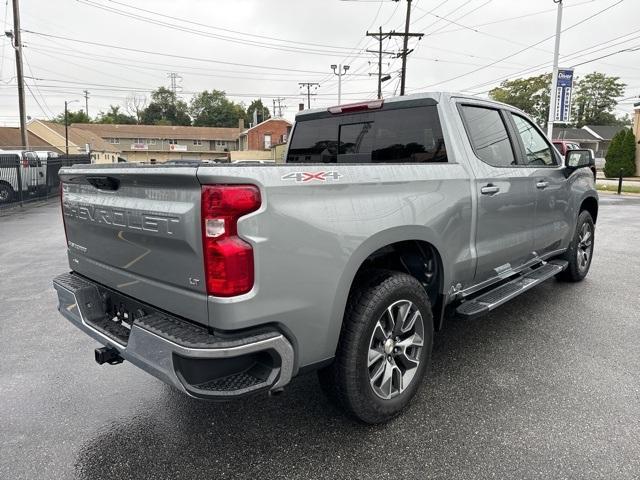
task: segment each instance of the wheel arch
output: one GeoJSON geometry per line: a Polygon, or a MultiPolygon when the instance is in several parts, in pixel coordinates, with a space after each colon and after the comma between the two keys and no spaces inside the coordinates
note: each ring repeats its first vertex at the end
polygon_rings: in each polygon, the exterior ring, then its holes
{"type": "MultiPolygon", "coordinates": [[[[444,288],[450,276],[446,254],[443,250],[440,237],[432,229],[422,226],[414,226],[410,227],[399,227],[379,232],[365,241],[354,250],[347,263],[338,284],[336,296],[332,310],[332,334],[330,339],[333,343],[333,348],[337,347],[345,311],[350,292],[357,283],[359,274],[371,265],[371,260],[385,254],[385,250],[392,250],[391,255],[397,255],[398,248],[402,251],[409,245],[416,245],[433,256],[434,261],[437,262],[438,274],[437,278],[436,301],[432,303],[434,323],[434,329],[438,330],[441,326],[445,300],[444,288]]],[[[374,262],[373,267],[380,266],[379,263],[374,262]]]]}
{"type": "Polygon", "coordinates": [[[582,200],[581,205],[580,203],[579,213],[585,210],[589,212],[593,220],[594,224],[596,223],[598,214],[598,202],[596,198],[592,196],[588,196],[582,200]]]}

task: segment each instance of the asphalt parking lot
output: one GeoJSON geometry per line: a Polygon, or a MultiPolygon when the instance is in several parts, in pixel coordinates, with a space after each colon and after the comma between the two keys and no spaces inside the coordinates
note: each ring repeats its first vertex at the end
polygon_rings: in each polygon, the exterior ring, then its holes
{"type": "Polygon", "coordinates": [[[96,343],[59,316],[50,279],[67,269],[63,230],[57,202],[0,215],[0,479],[191,478],[434,478],[459,479],[490,478],[640,479],[640,198],[603,196],[596,234],[595,255],[590,274],[582,284],[566,284],[550,281],[509,303],[489,316],[473,322],[452,319],[435,340],[432,368],[419,396],[405,414],[385,426],[363,426],[352,422],[325,400],[313,374],[298,378],[278,397],[257,396],[232,403],[209,403],[190,399],[131,365],[99,366],[92,360],[96,343]]]}

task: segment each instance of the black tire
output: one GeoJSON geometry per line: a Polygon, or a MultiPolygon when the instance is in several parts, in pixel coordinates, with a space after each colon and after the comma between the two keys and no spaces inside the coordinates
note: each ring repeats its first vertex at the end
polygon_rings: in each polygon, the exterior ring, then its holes
{"type": "Polygon", "coordinates": [[[0,183],[0,205],[9,203],[13,200],[14,196],[14,192],[11,186],[5,183],[0,183]]]}
{"type": "MultiPolygon", "coordinates": [[[[421,385],[431,357],[433,334],[433,318],[429,301],[423,286],[412,276],[398,272],[377,270],[368,272],[361,277],[368,280],[359,283],[350,296],[345,313],[341,335],[334,362],[318,372],[321,386],[331,399],[358,420],[371,424],[386,422],[400,413],[409,403],[421,385]],[[401,372],[406,354],[413,347],[412,355],[419,363],[403,391],[401,386],[389,399],[382,398],[374,391],[374,387],[370,377],[376,365],[369,365],[369,352],[376,332],[385,331],[379,328],[379,319],[382,323],[388,308],[394,305],[407,306],[405,311],[412,312],[419,311],[422,322],[422,346],[394,349],[395,343],[390,337],[392,350],[388,356],[383,349],[380,367],[384,370],[386,359],[390,358],[388,365],[397,365],[397,375],[404,377],[401,372]],[[405,355],[399,354],[392,353],[401,349],[405,355]]],[[[394,339],[400,345],[408,341],[408,337],[417,338],[409,331],[394,339]]],[[[387,385],[390,391],[393,387],[395,370],[387,385]]],[[[417,314],[413,331],[417,332],[419,318],[417,314]]],[[[401,323],[405,325],[409,312],[401,323]]]]}
{"type": "Polygon", "coordinates": [[[588,273],[593,256],[595,236],[595,226],[591,215],[588,211],[584,210],[579,214],[574,236],[566,252],[561,258],[568,261],[568,266],[564,271],[557,275],[557,279],[570,282],[578,282],[583,280],[588,273]],[[583,237],[585,229],[590,233],[588,248],[587,247],[588,258],[584,261],[585,247],[585,242],[581,241],[583,237]]]}

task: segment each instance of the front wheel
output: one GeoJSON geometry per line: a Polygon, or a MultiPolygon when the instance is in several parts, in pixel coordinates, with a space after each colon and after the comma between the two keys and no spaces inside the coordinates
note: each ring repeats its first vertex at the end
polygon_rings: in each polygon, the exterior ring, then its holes
{"type": "Polygon", "coordinates": [[[568,261],[568,265],[566,269],[558,275],[559,279],[572,282],[577,282],[583,280],[586,276],[589,270],[593,255],[595,232],[595,227],[591,215],[588,211],[583,210],[578,217],[575,233],[570,245],[562,258],[568,261]]]}
{"type": "Polygon", "coordinates": [[[356,418],[366,423],[380,423],[390,420],[404,409],[416,393],[424,377],[431,355],[433,332],[433,319],[429,301],[423,286],[412,276],[398,272],[376,271],[367,276],[370,280],[364,283],[351,294],[346,311],[340,341],[333,364],[319,371],[319,378],[322,386],[329,396],[356,418]]]}

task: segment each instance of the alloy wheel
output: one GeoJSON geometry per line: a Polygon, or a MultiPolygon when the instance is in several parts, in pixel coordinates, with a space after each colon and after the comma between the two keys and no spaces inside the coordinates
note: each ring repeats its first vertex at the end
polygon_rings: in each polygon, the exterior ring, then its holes
{"type": "Polygon", "coordinates": [[[593,234],[591,226],[587,223],[584,223],[581,228],[578,238],[578,246],[576,254],[577,256],[577,263],[580,270],[583,271],[587,268],[592,254],[593,242],[593,234]]]}
{"type": "Polygon", "coordinates": [[[390,305],[377,321],[370,339],[368,353],[368,368],[370,385],[377,396],[385,400],[390,399],[400,394],[411,384],[420,363],[420,357],[424,342],[424,324],[421,312],[414,303],[408,300],[399,300],[390,305]]]}

